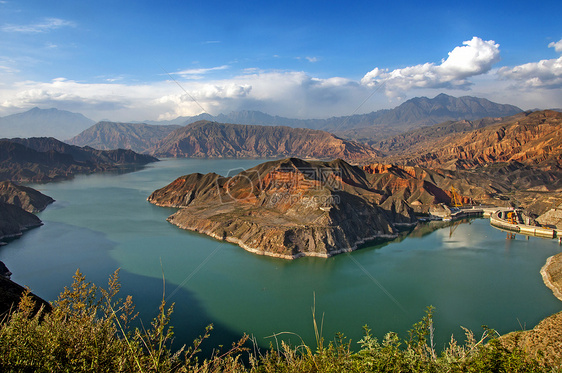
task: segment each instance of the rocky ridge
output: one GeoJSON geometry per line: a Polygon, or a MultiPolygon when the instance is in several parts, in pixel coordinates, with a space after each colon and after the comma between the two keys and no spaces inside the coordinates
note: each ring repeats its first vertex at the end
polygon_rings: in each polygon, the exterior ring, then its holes
{"type": "Polygon", "coordinates": [[[368,159],[381,155],[369,146],[351,141],[344,140],[324,131],[276,126],[265,126],[228,124],[206,121],[199,121],[187,126],[177,129],[151,149],[149,153],[157,157],[168,157],[231,158],[239,157],[246,158],[285,157],[291,156],[303,158],[328,159],[340,158],[352,161],[368,159]]]}
{"type": "MultiPolygon", "coordinates": [[[[376,146],[379,141],[399,134],[405,131],[422,128],[447,121],[472,121],[488,117],[503,117],[513,115],[523,111],[515,106],[495,103],[485,99],[469,96],[457,97],[441,94],[433,98],[421,97],[413,98],[392,109],[385,109],[369,113],[323,119],[295,119],[269,115],[263,112],[243,110],[214,116],[206,113],[188,117],[179,117],[173,120],[163,121],[146,121],[142,123],[125,123],[99,122],[68,141],[78,146],[91,146],[97,149],[127,148],[139,152],[147,152],[149,148],[155,151],[155,143],[160,140],[177,126],[186,126],[201,121],[266,126],[285,126],[295,128],[329,131],[345,139],[350,139],[376,146]]],[[[305,156],[301,154],[282,153],[283,156],[305,156]]]]}
{"type": "Polygon", "coordinates": [[[295,128],[307,128],[328,131],[347,139],[353,139],[373,145],[379,140],[411,129],[428,126],[446,121],[467,120],[475,120],[487,117],[503,117],[513,115],[523,111],[516,106],[496,103],[482,98],[467,96],[455,97],[444,94],[440,94],[432,98],[416,97],[408,100],[393,109],[384,109],[369,113],[319,119],[296,119],[270,115],[257,111],[239,111],[213,116],[205,113],[189,117],[179,117],[171,121],[151,122],[145,122],[152,124],[180,124],[185,125],[202,120],[250,125],[287,126],[295,128]]]}
{"type": "Polygon", "coordinates": [[[439,187],[447,190],[452,185],[468,197],[481,203],[525,208],[532,216],[539,216],[562,202],[562,113],[547,110],[543,111],[521,113],[507,118],[488,118],[476,121],[449,122],[429,127],[424,131],[416,130],[379,143],[380,149],[386,152],[387,156],[381,159],[385,162],[420,167],[433,170],[439,174],[447,174],[454,180],[448,185],[437,183],[439,187]]]}
{"type": "Polygon", "coordinates": [[[413,169],[388,168],[382,172],[384,167],[378,164],[363,168],[351,165],[342,160],[323,162],[290,158],[282,160],[267,162],[233,176],[225,177],[213,173],[185,175],[150,195],[147,201],[160,206],[180,208],[177,212],[169,217],[168,221],[182,228],[202,233],[218,239],[232,242],[253,253],[289,259],[305,256],[327,257],[340,253],[355,250],[364,242],[380,237],[394,237],[397,233],[397,226],[417,224],[414,212],[408,201],[417,201],[418,205],[449,199],[445,192],[427,180],[423,180],[423,170],[413,169]]]}
{"type": "Polygon", "coordinates": [[[172,132],[181,127],[178,125],[152,125],[141,123],[120,123],[104,121],[97,123],[69,140],[68,143],[79,146],[89,146],[100,150],[123,149],[130,149],[136,152],[145,153],[172,132]]]}
{"type": "Polygon", "coordinates": [[[24,231],[42,225],[41,221],[37,216],[22,209],[17,206],[8,203],[0,202],[0,241],[4,239],[20,237],[24,231]]]}
{"type": "Polygon", "coordinates": [[[504,118],[495,124],[467,132],[458,132],[436,138],[431,138],[414,146],[409,146],[403,150],[402,158],[406,164],[436,168],[455,169],[472,169],[502,162],[508,163],[517,162],[545,170],[558,170],[562,168],[562,113],[547,110],[528,113],[523,113],[510,117],[504,118]]]}
{"type": "Polygon", "coordinates": [[[504,117],[514,115],[522,111],[521,109],[512,105],[498,104],[485,99],[469,96],[455,97],[444,94],[439,94],[433,98],[421,97],[412,98],[392,110],[382,111],[368,122],[362,121],[350,128],[341,129],[337,134],[373,145],[380,141],[404,132],[421,128],[448,121],[473,120],[489,117],[504,117]]]}
{"type": "Polygon", "coordinates": [[[0,202],[2,202],[14,205],[30,213],[36,213],[42,211],[50,204],[54,202],[52,198],[32,188],[15,184],[9,181],[2,181],[0,184],[0,202]]]}
{"type": "Polygon", "coordinates": [[[50,197],[45,195],[34,189],[27,187],[14,184],[8,181],[4,181],[0,183],[0,244],[2,239],[20,237],[25,230],[43,225],[41,221],[34,213],[44,210],[47,205],[55,201],[50,197]]]}
{"type": "Polygon", "coordinates": [[[134,167],[157,161],[154,157],[138,154],[130,150],[119,149],[108,151],[97,150],[89,147],[80,147],[67,144],[52,138],[34,138],[24,139],[17,138],[13,139],[0,139],[0,180],[24,181],[29,182],[44,182],[68,178],[76,174],[117,170],[128,167],[134,167]]]}

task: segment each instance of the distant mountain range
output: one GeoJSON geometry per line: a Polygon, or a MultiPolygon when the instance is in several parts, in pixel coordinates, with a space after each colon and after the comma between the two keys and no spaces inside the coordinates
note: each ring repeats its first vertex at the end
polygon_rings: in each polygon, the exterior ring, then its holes
{"type": "Polygon", "coordinates": [[[513,115],[523,110],[515,106],[495,103],[486,99],[469,96],[465,96],[457,98],[446,94],[440,94],[433,98],[421,97],[412,98],[393,109],[385,109],[374,112],[349,116],[334,117],[326,119],[295,119],[277,116],[272,116],[259,111],[239,111],[214,116],[205,113],[200,115],[179,117],[170,121],[146,121],[145,124],[174,124],[185,125],[201,120],[206,120],[226,123],[272,125],[281,125],[293,127],[343,131],[355,128],[363,128],[373,126],[397,126],[401,128],[408,128],[435,124],[449,120],[476,119],[487,117],[500,117],[513,115]]]}
{"type": "MultiPolygon", "coordinates": [[[[144,121],[142,124],[160,126],[165,125],[179,125],[183,126],[202,120],[239,124],[277,126],[284,126],[325,130],[344,138],[353,139],[372,144],[384,139],[418,127],[430,125],[447,121],[474,120],[486,117],[503,117],[513,115],[523,110],[515,106],[495,103],[486,99],[468,96],[457,98],[443,93],[433,98],[419,97],[411,99],[393,109],[385,109],[370,113],[321,119],[297,119],[271,115],[258,111],[239,111],[214,116],[206,113],[195,116],[181,117],[167,121],[144,121]]],[[[26,112],[0,118],[0,137],[54,137],[61,140],[71,139],[94,124],[94,122],[80,114],[54,109],[41,109],[35,108],[26,112]]],[[[141,130],[125,125],[130,124],[141,124],[141,122],[123,123],[122,131],[131,130],[136,133],[125,139],[118,140],[119,135],[114,133],[86,134],[92,146],[107,149],[113,147],[109,142],[119,143],[126,147],[136,148],[147,147],[146,140],[155,135],[160,136],[163,131],[157,131],[153,128],[146,127],[141,130]],[[97,140],[92,138],[98,136],[97,140]]],[[[77,138],[74,143],[83,145],[87,143],[77,138]]]]}
{"type": "Polygon", "coordinates": [[[291,156],[307,158],[333,159],[338,158],[356,161],[381,156],[370,146],[355,142],[341,139],[325,131],[279,126],[269,126],[228,124],[205,121],[199,121],[175,130],[151,149],[149,153],[158,157],[215,157],[219,158],[252,157],[284,157],[291,156]]]}
{"type": "Polygon", "coordinates": [[[502,117],[514,115],[522,111],[519,107],[511,105],[495,103],[486,99],[468,96],[458,98],[444,94],[440,94],[433,98],[419,97],[411,99],[393,109],[385,109],[370,113],[324,119],[294,119],[277,116],[273,116],[257,111],[241,111],[213,116],[207,113],[189,117],[179,117],[171,121],[159,122],[146,121],[147,124],[175,124],[186,125],[201,120],[215,121],[225,123],[284,126],[325,130],[343,137],[370,143],[374,143],[378,140],[404,132],[411,129],[454,120],[473,120],[488,117],[502,117]]]}
{"type": "MultiPolygon", "coordinates": [[[[306,120],[285,118],[256,111],[233,112],[227,115],[222,114],[215,116],[204,114],[192,117],[179,117],[173,121],[138,123],[124,123],[100,122],[67,141],[78,146],[90,146],[100,149],[128,148],[138,152],[154,154],[158,156],[221,156],[236,157],[286,155],[308,157],[303,153],[295,154],[296,146],[289,154],[286,146],[279,150],[273,149],[274,143],[268,144],[269,149],[265,149],[263,142],[252,149],[240,142],[244,136],[256,136],[264,139],[272,133],[279,133],[280,129],[272,132],[266,128],[283,126],[297,128],[319,129],[332,132],[342,138],[375,145],[385,139],[409,130],[427,126],[449,120],[473,120],[485,117],[503,117],[518,113],[522,110],[512,105],[497,104],[485,99],[466,96],[459,98],[441,94],[432,99],[422,97],[409,100],[392,110],[382,110],[368,114],[322,119],[310,119],[306,120]],[[191,137],[192,147],[199,141],[195,136],[209,137],[211,133],[205,133],[200,125],[198,135],[194,134],[195,128],[188,125],[196,122],[209,124],[214,122],[244,125],[256,125],[261,127],[244,129],[237,126],[235,138],[230,125],[231,133],[217,132],[212,136],[219,136],[213,145],[206,144],[207,150],[193,149],[186,151],[186,139],[176,145],[175,150],[167,149],[164,139],[175,131],[177,141],[180,131],[184,136],[191,137]],[[228,154],[218,155],[217,150],[222,147],[228,154]],[[178,125],[189,126],[189,130],[182,131],[178,125]],[[235,141],[236,145],[229,149],[228,141],[235,141]],[[259,129],[264,133],[255,132],[259,129]],[[218,145],[223,140],[224,145],[218,145]]],[[[325,158],[328,154],[324,151],[315,153],[325,155],[320,158],[325,158]]]]}
{"type": "Polygon", "coordinates": [[[31,137],[53,137],[62,140],[68,139],[78,134],[93,125],[94,121],[80,114],[62,110],[54,109],[40,109],[36,107],[25,112],[2,117],[0,117],[0,138],[31,137]]]}

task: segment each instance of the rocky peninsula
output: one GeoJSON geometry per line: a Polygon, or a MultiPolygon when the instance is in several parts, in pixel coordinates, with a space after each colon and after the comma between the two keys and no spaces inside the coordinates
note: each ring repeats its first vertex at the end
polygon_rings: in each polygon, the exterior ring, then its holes
{"type": "Polygon", "coordinates": [[[97,172],[114,171],[142,166],[159,160],[151,156],[138,154],[130,150],[121,149],[111,150],[97,150],[90,147],[81,147],[70,145],[52,138],[15,138],[13,139],[0,139],[0,180],[7,180],[21,182],[47,182],[71,178],[78,174],[89,174],[97,172]]]}
{"type": "Polygon", "coordinates": [[[21,236],[23,231],[42,225],[41,221],[34,213],[44,210],[50,203],[55,202],[52,198],[43,194],[35,189],[15,184],[8,181],[2,181],[0,184],[0,244],[2,244],[2,239],[9,238],[13,238],[21,236]]]}
{"type": "Polygon", "coordinates": [[[169,217],[168,221],[182,228],[202,233],[218,239],[232,242],[253,253],[287,259],[293,259],[304,256],[328,257],[357,249],[362,243],[381,237],[394,237],[398,234],[397,226],[414,225],[417,221],[409,201],[420,203],[419,199],[428,199],[429,193],[424,187],[431,191],[431,204],[440,197],[449,198],[445,192],[429,182],[419,181],[414,168],[410,169],[411,174],[402,169],[375,165],[364,168],[353,166],[340,159],[328,162],[316,161],[305,161],[295,157],[281,160],[266,162],[236,175],[225,177],[212,173],[204,175],[198,173],[182,176],[167,186],[152,193],[148,198],[149,202],[160,206],[180,208],[177,212],[169,217]]]}

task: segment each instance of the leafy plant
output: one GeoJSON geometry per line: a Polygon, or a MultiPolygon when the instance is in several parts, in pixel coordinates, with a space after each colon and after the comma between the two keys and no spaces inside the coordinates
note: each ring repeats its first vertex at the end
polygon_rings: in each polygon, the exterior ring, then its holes
{"type": "Polygon", "coordinates": [[[262,353],[253,339],[253,351],[249,352],[246,344],[248,337],[244,336],[224,352],[217,350],[210,356],[199,361],[200,347],[212,332],[212,325],[189,347],[184,346],[172,352],[173,330],[169,323],[173,310],[173,304],[168,307],[163,297],[158,314],[147,327],[132,327],[131,323],[137,316],[131,296],[118,298],[120,287],[118,270],[109,279],[107,290],[86,282],[84,275],[77,271],[72,285],[61,293],[50,312],[34,311],[35,306],[29,292],[23,295],[17,309],[0,326],[0,371],[5,372],[243,372],[259,373],[290,372],[467,372],[561,372],[561,366],[550,366],[542,359],[533,358],[521,349],[506,347],[498,338],[500,334],[484,326],[481,338],[476,338],[473,332],[465,329],[465,341],[461,344],[452,337],[448,346],[438,355],[434,345],[433,307],[428,308],[424,317],[411,328],[404,340],[395,333],[389,331],[380,342],[368,327],[364,326],[364,336],[357,342],[358,350],[354,353],[351,340],[338,332],[333,340],[326,342],[323,335],[323,320],[317,323],[315,305],[312,310],[316,342],[315,350],[303,343],[295,347],[278,338],[282,333],[274,335],[276,344],[262,353]]]}

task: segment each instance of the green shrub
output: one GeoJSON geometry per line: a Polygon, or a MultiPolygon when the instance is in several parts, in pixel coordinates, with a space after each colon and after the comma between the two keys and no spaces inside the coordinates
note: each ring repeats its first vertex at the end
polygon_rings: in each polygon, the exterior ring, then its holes
{"type": "Polygon", "coordinates": [[[353,352],[351,341],[341,334],[326,344],[322,334],[322,324],[317,324],[313,307],[313,326],[316,333],[316,350],[305,344],[291,346],[283,342],[262,352],[254,340],[252,353],[244,346],[248,339],[246,335],[225,352],[218,352],[200,361],[197,356],[201,345],[212,331],[212,324],[192,345],[173,352],[170,347],[174,332],[169,324],[174,304],[167,308],[163,299],[158,314],[147,328],[132,328],[130,324],[136,317],[131,297],[117,298],[120,288],[117,271],[110,277],[107,289],[99,288],[85,281],[85,277],[77,270],[72,285],[61,293],[51,312],[34,313],[34,304],[28,293],[23,296],[17,310],[0,326],[0,372],[250,372],[254,373],[287,372],[506,372],[560,372],[560,367],[553,367],[528,355],[518,348],[507,348],[498,341],[499,334],[485,327],[482,335],[478,340],[471,331],[465,329],[466,339],[462,345],[453,339],[439,355],[433,346],[433,308],[429,307],[423,319],[414,325],[404,340],[395,333],[389,331],[380,342],[365,325],[363,338],[357,342],[359,351],[353,352]]]}

